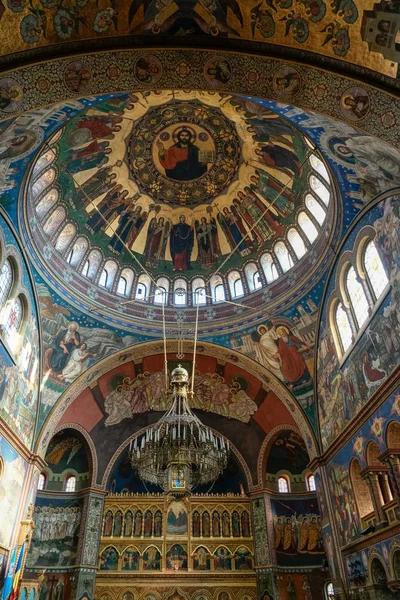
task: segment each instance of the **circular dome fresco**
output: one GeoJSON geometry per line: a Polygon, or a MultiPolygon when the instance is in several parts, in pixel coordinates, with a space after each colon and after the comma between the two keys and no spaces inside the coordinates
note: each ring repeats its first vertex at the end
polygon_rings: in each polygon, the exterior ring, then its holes
{"type": "Polygon", "coordinates": [[[36,157],[28,182],[25,215],[30,237],[44,268],[62,289],[71,288],[83,306],[101,307],[104,315],[118,312],[119,318],[128,322],[133,318],[149,318],[148,307],[152,306],[151,316],[156,320],[164,305],[167,320],[177,320],[177,309],[184,309],[183,320],[191,321],[198,304],[201,320],[226,318],[236,314],[241,303],[260,310],[289,293],[311,273],[324,254],[333,220],[332,188],[328,171],[314,147],[296,127],[258,101],[216,92],[174,91],[144,91],[130,95],[104,97],[71,119],[47,141],[36,157]]]}

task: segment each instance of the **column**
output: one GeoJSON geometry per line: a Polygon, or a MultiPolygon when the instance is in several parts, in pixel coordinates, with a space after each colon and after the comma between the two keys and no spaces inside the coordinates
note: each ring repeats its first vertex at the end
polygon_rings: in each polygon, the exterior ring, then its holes
{"type": "Polygon", "coordinates": [[[382,507],[382,499],[381,492],[379,484],[378,476],[378,472],[369,470],[367,472],[363,471],[361,475],[366,482],[369,488],[372,502],[378,525],[382,525],[387,523],[386,515],[382,507]]]}
{"type": "Polygon", "coordinates": [[[394,498],[400,506],[400,454],[387,451],[378,458],[384,463],[387,468],[388,476],[389,476],[394,498]]]}
{"type": "Polygon", "coordinates": [[[387,504],[387,503],[392,501],[393,497],[390,487],[389,482],[389,477],[387,472],[383,472],[380,474],[381,480],[381,488],[384,499],[384,503],[387,504]]]}
{"type": "Polygon", "coordinates": [[[104,497],[104,493],[91,491],[85,496],[81,522],[81,530],[78,547],[76,562],[79,566],[75,572],[75,579],[73,589],[71,595],[71,600],[79,600],[85,592],[91,600],[94,596],[95,583],[98,564],[98,552],[101,533],[101,527],[103,511],[104,497]]]}

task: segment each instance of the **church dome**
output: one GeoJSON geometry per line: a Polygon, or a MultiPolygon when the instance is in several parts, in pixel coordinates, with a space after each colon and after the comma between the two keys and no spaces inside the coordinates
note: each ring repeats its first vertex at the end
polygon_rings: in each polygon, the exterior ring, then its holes
{"type": "Polygon", "coordinates": [[[333,220],[333,190],[329,172],[318,151],[302,132],[263,101],[216,92],[158,91],[113,95],[85,102],[85,109],[72,118],[50,137],[39,152],[31,170],[26,197],[26,219],[30,237],[46,273],[59,288],[69,282],[81,307],[117,316],[121,323],[145,318],[160,321],[163,305],[167,321],[176,322],[178,318],[192,322],[199,305],[200,321],[235,318],[241,310],[262,311],[267,303],[281,301],[312,273],[325,254],[333,220]]]}

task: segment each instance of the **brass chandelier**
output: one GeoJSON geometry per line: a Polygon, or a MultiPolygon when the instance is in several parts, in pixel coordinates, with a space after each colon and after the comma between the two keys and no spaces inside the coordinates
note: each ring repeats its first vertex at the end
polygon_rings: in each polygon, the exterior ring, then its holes
{"type": "Polygon", "coordinates": [[[132,466],[142,480],[161,486],[166,491],[173,491],[177,493],[185,493],[202,484],[212,484],[227,466],[229,451],[229,442],[220,435],[203,424],[197,416],[193,414],[188,404],[189,373],[180,365],[172,371],[169,393],[171,397],[171,407],[156,424],[148,428],[143,434],[138,436],[131,447],[130,458],[132,466]]]}

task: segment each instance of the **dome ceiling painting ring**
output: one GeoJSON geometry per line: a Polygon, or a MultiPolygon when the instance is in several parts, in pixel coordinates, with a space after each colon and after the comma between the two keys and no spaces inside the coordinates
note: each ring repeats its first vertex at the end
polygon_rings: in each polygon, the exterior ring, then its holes
{"type": "Polygon", "coordinates": [[[197,301],[203,312],[212,306],[214,318],[235,317],[234,306],[224,302],[247,302],[248,297],[260,311],[267,300],[283,298],[313,272],[326,253],[327,241],[335,221],[332,183],[328,171],[317,150],[298,128],[258,100],[215,91],[167,90],[150,91],[103,96],[70,119],[49,139],[36,156],[27,185],[25,216],[28,231],[45,270],[63,286],[63,281],[73,281],[84,302],[101,304],[107,311],[117,310],[125,318],[148,318],[148,306],[167,304],[167,319],[174,321],[176,309],[196,309],[197,301]]]}
{"type": "Polygon", "coordinates": [[[236,179],[241,159],[241,143],[234,124],[219,108],[208,106],[198,101],[186,101],[176,100],[164,105],[154,107],[133,125],[130,137],[127,156],[132,177],[142,192],[151,195],[154,201],[173,205],[196,206],[213,200],[236,179]]]}

